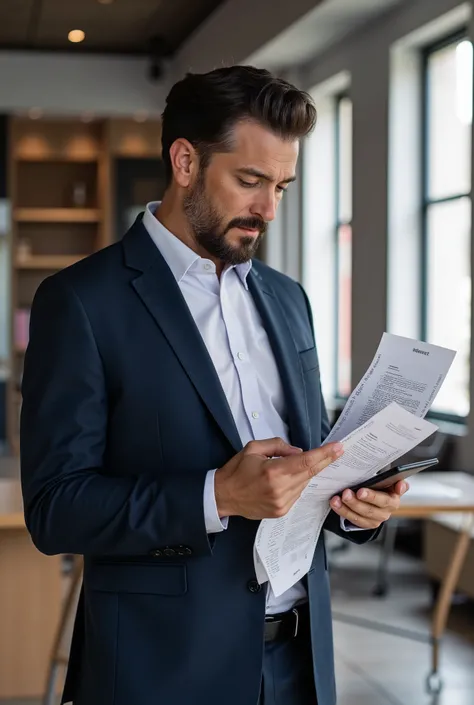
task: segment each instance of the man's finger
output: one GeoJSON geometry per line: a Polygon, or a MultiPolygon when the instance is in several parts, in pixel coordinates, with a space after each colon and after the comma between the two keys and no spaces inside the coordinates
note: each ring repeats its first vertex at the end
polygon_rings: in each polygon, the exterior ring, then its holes
{"type": "Polygon", "coordinates": [[[407,492],[409,488],[409,484],[405,481],[403,480],[399,480],[391,489],[391,491],[401,496],[407,492]]]}
{"type": "Polygon", "coordinates": [[[300,453],[298,457],[284,458],[280,467],[288,474],[297,475],[303,474],[309,479],[333,462],[344,453],[342,443],[328,443],[327,445],[314,449],[300,453]]]}
{"type": "Polygon", "coordinates": [[[338,458],[343,455],[344,449],[341,443],[337,442],[335,443],[329,443],[325,446],[302,453],[300,457],[296,459],[299,471],[307,473],[309,477],[313,477],[333,462],[338,458]]]}
{"type": "Polygon", "coordinates": [[[287,443],[280,437],[275,437],[256,441],[252,441],[247,444],[244,450],[246,454],[265,456],[269,458],[276,457],[282,457],[290,455],[301,454],[303,449],[291,445],[287,443]]]}
{"type": "MultiPolygon", "coordinates": [[[[388,520],[393,512],[399,507],[399,497],[396,495],[388,495],[388,503],[385,498],[375,497],[376,501],[368,502],[360,500],[349,490],[345,490],[342,495],[342,502],[357,514],[363,517],[373,519],[380,522],[388,520]]],[[[386,493],[374,493],[377,495],[386,493]]]]}
{"type": "MultiPolygon", "coordinates": [[[[381,508],[391,508],[392,510],[398,506],[398,502],[400,495],[397,493],[392,492],[371,490],[362,488],[357,493],[356,498],[365,503],[381,508]]],[[[353,493],[349,490],[344,490],[343,495],[343,500],[352,499],[353,493]]]]}
{"type": "Polygon", "coordinates": [[[341,504],[339,499],[339,507],[335,506],[334,499],[329,503],[335,513],[362,529],[374,529],[379,527],[382,522],[375,518],[361,516],[350,508],[344,504],[341,504]]]}

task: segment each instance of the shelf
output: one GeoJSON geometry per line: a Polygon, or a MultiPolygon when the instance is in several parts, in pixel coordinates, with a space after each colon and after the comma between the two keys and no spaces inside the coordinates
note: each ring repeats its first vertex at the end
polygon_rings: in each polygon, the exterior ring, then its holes
{"type": "Polygon", "coordinates": [[[98,209],[76,208],[28,208],[22,207],[14,209],[14,219],[19,222],[25,222],[88,223],[95,223],[100,221],[100,212],[98,209]]]}
{"type": "Polygon", "coordinates": [[[15,154],[18,163],[56,163],[60,164],[65,163],[97,163],[100,158],[100,154],[69,155],[47,154],[37,154],[33,152],[32,154],[24,153],[15,154]]]}
{"type": "Polygon", "coordinates": [[[16,260],[16,267],[19,269],[37,270],[44,269],[50,270],[62,269],[76,263],[88,255],[78,255],[74,256],[68,255],[35,255],[25,259],[16,260]]]}

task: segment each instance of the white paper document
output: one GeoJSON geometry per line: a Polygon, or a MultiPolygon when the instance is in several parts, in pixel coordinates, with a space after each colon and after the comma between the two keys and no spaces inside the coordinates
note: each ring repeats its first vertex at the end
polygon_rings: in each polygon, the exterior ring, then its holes
{"type": "Polygon", "coordinates": [[[306,574],[310,568],[318,538],[330,509],[329,499],[347,487],[372,477],[379,471],[412,449],[436,431],[437,427],[422,418],[429,409],[447,373],[455,355],[453,351],[406,338],[384,334],[372,364],[348,401],[339,420],[326,442],[340,440],[344,446],[344,455],[311,480],[299,499],[285,517],[274,519],[265,519],[260,523],[254,546],[254,562],[257,578],[261,584],[269,579],[274,594],[278,597],[306,574]]]}
{"type": "Polygon", "coordinates": [[[390,403],[394,401],[407,410],[417,416],[423,418],[430,408],[447,374],[456,354],[456,351],[401,336],[384,333],[371,365],[351,395],[334,427],[325,442],[341,440],[390,403]]]}

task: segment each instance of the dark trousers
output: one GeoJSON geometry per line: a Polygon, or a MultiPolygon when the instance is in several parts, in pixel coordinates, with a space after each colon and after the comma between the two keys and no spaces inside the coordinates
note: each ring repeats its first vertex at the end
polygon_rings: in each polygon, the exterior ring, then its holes
{"type": "Polygon", "coordinates": [[[317,705],[309,629],[305,629],[296,637],[281,641],[267,642],[265,646],[262,685],[259,705],[317,705]]]}

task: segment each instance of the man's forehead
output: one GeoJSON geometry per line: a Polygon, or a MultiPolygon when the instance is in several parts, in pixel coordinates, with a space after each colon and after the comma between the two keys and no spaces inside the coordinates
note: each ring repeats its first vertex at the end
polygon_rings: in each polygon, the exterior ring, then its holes
{"type": "Polygon", "coordinates": [[[253,167],[264,172],[284,169],[288,177],[293,175],[299,152],[299,141],[285,139],[258,125],[252,124],[245,124],[236,126],[231,145],[232,160],[237,168],[253,167]]]}

